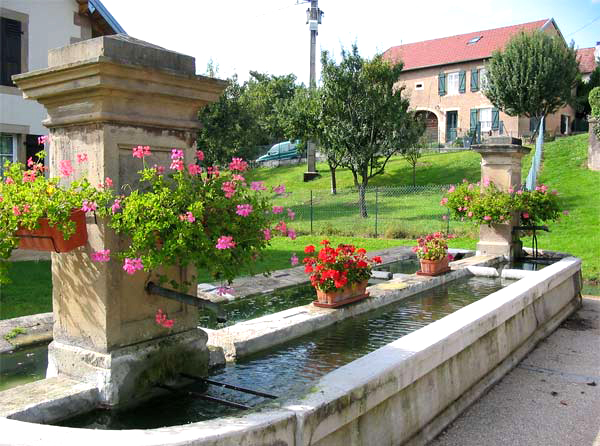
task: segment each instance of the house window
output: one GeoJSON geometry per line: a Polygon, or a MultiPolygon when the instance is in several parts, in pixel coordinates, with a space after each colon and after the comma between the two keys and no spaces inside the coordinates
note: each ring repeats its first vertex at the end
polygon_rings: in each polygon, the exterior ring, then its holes
{"type": "Polygon", "coordinates": [[[6,86],[14,86],[10,76],[21,73],[21,53],[22,35],[21,22],[3,17],[0,20],[0,84],[6,86]]]}
{"type": "Polygon", "coordinates": [[[16,153],[16,139],[15,135],[4,134],[0,134],[0,177],[2,177],[4,172],[4,166],[7,161],[11,162],[15,161],[16,153]]]}
{"type": "Polygon", "coordinates": [[[459,93],[459,75],[458,71],[453,73],[447,73],[448,94],[451,95],[455,95],[459,93]]]}
{"type": "Polygon", "coordinates": [[[479,81],[480,89],[483,90],[487,89],[488,86],[487,71],[484,67],[479,70],[479,81]]]}
{"type": "Polygon", "coordinates": [[[478,36],[470,39],[467,43],[469,45],[471,45],[477,43],[482,37],[483,36],[478,36]]]}
{"type": "Polygon", "coordinates": [[[418,82],[416,83],[415,84],[415,90],[423,90],[424,88],[424,84],[422,82],[418,82]]]}
{"type": "Polygon", "coordinates": [[[484,109],[480,109],[479,112],[479,117],[480,127],[482,132],[488,132],[492,130],[492,108],[486,108],[484,109]]]}

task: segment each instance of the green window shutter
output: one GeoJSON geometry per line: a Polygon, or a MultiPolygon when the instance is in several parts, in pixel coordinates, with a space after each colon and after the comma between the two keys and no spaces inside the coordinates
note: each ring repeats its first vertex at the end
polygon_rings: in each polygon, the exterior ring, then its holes
{"type": "Polygon", "coordinates": [[[446,93],[446,74],[444,73],[440,73],[438,77],[438,90],[439,96],[444,96],[446,93]]]}
{"type": "Polygon", "coordinates": [[[479,90],[479,71],[476,69],[472,69],[471,72],[470,88],[472,92],[475,92],[479,90]]]}
{"type": "Polygon", "coordinates": [[[493,108],[492,111],[492,130],[498,130],[499,128],[499,111],[497,108],[493,108]]]}
{"type": "Polygon", "coordinates": [[[459,74],[459,93],[465,93],[466,89],[466,72],[464,71],[460,71],[459,74]]]}
{"type": "Polygon", "coordinates": [[[477,127],[479,114],[477,109],[471,109],[470,112],[470,131],[475,131],[477,127]]]}

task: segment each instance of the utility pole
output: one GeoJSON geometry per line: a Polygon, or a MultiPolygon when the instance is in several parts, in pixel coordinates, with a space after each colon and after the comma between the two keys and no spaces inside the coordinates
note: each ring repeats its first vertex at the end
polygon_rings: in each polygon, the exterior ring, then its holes
{"type": "MultiPolygon", "coordinates": [[[[307,24],[309,25],[310,35],[310,67],[309,88],[316,88],[316,38],[318,34],[318,26],[322,21],[323,12],[318,7],[318,0],[310,0],[310,8],[306,10],[307,16],[307,24]]],[[[304,183],[320,176],[316,170],[316,144],[312,141],[308,141],[307,146],[307,172],[304,173],[304,183]]]]}

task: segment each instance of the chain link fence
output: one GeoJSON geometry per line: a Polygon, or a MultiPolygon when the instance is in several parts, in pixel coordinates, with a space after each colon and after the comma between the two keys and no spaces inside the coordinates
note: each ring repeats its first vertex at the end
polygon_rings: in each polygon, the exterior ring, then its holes
{"type": "Polygon", "coordinates": [[[437,231],[462,235],[473,234],[473,225],[452,219],[446,207],[439,204],[449,185],[430,185],[428,186],[371,187],[366,189],[362,206],[358,188],[338,189],[335,195],[329,190],[311,190],[290,192],[276,199],[274,204],[290,209],[295,213],[294,228],[297,232],[305,234],[400,238],[415,238],[421,235],[437,231]]]}

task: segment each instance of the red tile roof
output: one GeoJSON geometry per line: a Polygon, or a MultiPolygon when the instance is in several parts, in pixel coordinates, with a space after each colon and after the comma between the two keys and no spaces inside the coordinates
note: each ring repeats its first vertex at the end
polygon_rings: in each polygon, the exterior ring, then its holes
{"type": "Polygon", "coordinates": [[[474,32],[443,38],[413,43],[392,47],[384,53],[384,57],[393,60],[401,59],[404,63],[404,70],[409,70],[426,67],[449,64],[463,61],[490,58],[493,51],[503,48],[510,38],[521,30],[528,31],[539,29],[549,21],[545,19],[527,23],[488,30],[474,32]],[[478,37],[482,38],[474,44],[466,44],[469,40],[478,37]]]}
{"type": "Polygon", "coordinates": [[[589,48],[577,49],[577,57],[579,64],[580,72],[585,74],[590,73],[596,68],[596,61],[594,56],[595,47],[589,48]]]}

